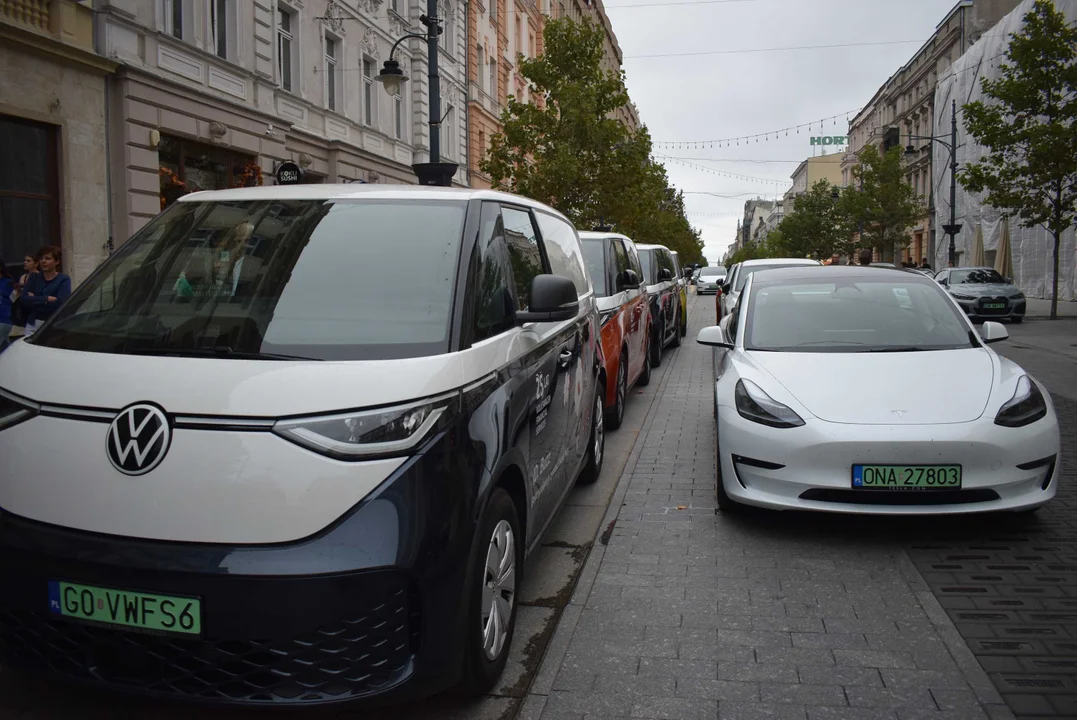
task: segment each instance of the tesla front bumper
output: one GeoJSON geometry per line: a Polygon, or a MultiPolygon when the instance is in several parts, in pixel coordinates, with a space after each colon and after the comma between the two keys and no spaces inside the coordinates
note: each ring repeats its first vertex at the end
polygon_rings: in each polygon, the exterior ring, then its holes
{"type": "Polygon", "coordinates": [[[861,514],[942,514],[1024,510],[1041,506],[1055,496],[1059,474],[1060,444],[1056,415],[1051,407],[1046,417],[1024,428],[1001,428],[987,418],[968,423],[944,425],[861,425],[830,423],[811,418],[803,427],[775,429],[743,419],[735,408],[719,406],[718,421],[719,452],[725,489],[730,497],[740,503],[774,509],[820,510],[861,514]],[[962,481],[961,490],[875,490],[853,489],[852,467],[859,464],[892,465],[961,465],[962,481]]]}
{"type": "Polygon", "coordinates": [[[450,686],[458,676],[464,639],[461,618],[466,613],[465,586],[474,533],[474,499],[478,475],[466,479],[451,431],[406,463],[374,493],[319,535],[292,544],[231,546],[150,541],[77,531],[23,519],[0,510],[0,574],[4,579],[0,602],[0,664],[58,675],[66,679],[163,699],[229,704],[307,705],[356,700],[395,702],[426,696],[450,686]],[[156,634],[68,619],[49,610],[49,581],[201,600],[201,635],[156,634]]]}

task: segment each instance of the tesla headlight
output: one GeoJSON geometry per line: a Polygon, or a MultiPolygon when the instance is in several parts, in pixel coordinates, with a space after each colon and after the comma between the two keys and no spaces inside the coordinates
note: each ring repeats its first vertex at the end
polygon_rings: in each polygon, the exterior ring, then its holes
{"type": "Polygon", "coordinates": [[[279,421],[274,425],[273,432],[286,439],[319,453],[342,460],[355,460],[408,454],[434,433],[444,428],[457,413],[459,399],[457,393],[453,395],[401,406],[279,421]]]}
{"type": "Polygon", "coordinates": [[[13,394],[0,389],[0,430],[6,429],[33,417],[38,414],[40,408],[37,404],[13,394]]]}
{"type": "Polygon", "coordinates": [[[1022,427],[1035,422],[1045,417],[1047,410],[1045,399],[1035,382],[1026,374],[1019,378],[1014,396],[1001,407],[995,419],[995,424],[1007,427],[1022,427]]]}
{"type": "Polygon", "coordinates": [[[750,381],[742,379],[737,382],[735,393],[735,404],[740,415],[748,420],[772,427],[779,428],[787,428],[803,426],[805,422],[791,408],[774,400],[755,384],[750,381]]]}

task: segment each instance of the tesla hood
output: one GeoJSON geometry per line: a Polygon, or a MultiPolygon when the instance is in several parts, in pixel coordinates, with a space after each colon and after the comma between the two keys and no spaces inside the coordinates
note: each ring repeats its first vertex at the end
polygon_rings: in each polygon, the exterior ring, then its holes
{"type": "Polygon", "coordinates": [[[990,352],[979,348],[957,350],[891,353],[806,353],[750,352],[752,360],[784,386],[812,415],[824,421],[847,424],[892,425],[947,424],[975,421],[984,413],[994,382],[994,363],[990,352]]]}

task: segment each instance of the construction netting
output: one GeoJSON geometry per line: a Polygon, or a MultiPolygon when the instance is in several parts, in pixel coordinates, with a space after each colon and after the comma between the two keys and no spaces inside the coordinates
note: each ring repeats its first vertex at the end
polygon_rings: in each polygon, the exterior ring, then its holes
{"type": "MultiPolygon", "coordinates": [[[[1043,227],[1023,228],[1016,217],[1005,222],[999,210],[983,203],[983,194],[967,192],[958,182],[955,206],[956,222],[963,226],[955,241],[959,265],[968,265],[983,252],[983,264],[1002,266],[1004,258],[997,258],[998,251],[1006,252],[1006,242],[1000,244],[1005,224],[1009,225],[1013,280],[1029,297],[1050,298],[1052,286],[1054,239],[1043,227]],[[978,227],[982,232],[982,252],[977,236],[978,227]]],[[[1023,29],[1025,15],[1032,9],[1035,0],[1023,0],[1013,11],[987,32],[939,78],[935,99],[934,135],[949,140],[953,99],[957,101],[958,135],[957,161],[960,167],[983,158],[985,149],[968,136],[964,129],[962,105],[982,98],[981,78],[998,78],[1011,35],[1023,29]]],[[[947,267],[949,239],[942,228],[950,220],[950,170],[948,149],[937,144],[933,151],[933,178],[936,202],[936,246],[933,268],[947,267]]],[[[1063,234],[1059,256],[1059,299],[1077,300],[1077,252],[1075,248],[1075,232],[1072,228],[1063,234]]],[[[1077,0],[1053,0],[1069,23],[1077,22],[1077,0]]]]}

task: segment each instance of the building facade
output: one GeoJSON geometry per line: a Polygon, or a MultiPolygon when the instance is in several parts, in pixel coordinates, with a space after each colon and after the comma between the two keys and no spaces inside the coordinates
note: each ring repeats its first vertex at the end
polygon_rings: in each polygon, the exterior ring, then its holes
{"type": "Polygon", "coordinates": [[[841,186],[843,182],[843,171],[842,166],[843,154],[832,154],[810,157],[802,162],[791,176],[792,186],[785,194],[784,201],[786,212],[791,213],[795,211],[795,199],[806,192],[819,181],[824,180],[835,186],[841,186]]]}
{"type": "MultiPolygon", "coordinates": [[[[429,159],[428,93],[426,43],[418,38],[402,42],[394,55],[410,79],[394,97],[375,80],[394,42],[409,32],[422,31],[418,19],[427,7],[423,0],[245,0],[97,0],[98,50],[121,65],[110,84],[108,101],[113,235],[121,242],[180,195],[190,191],[272,183],[273,170],[281,161],[295,161],[303,171],[305,182],[350,182],[415,183],[411,165],[429,159]]],[[[466,184],[466,129],[461,117],[465,93],[466,4],[458,0],[441,0],[439,7],[443,28],[439,61],[443,102],[441,133],[442,159],[462,164],[454,182],[466,184]]]]}
{"type": "Polygon", "coordinates": [[[108,253],[108,208],[106,186],[106,78],[117,66],[94,52],[92,3],[72,0],[24,0],[0,2],[0,158],[0,255],[11,270],[21,272],[22,257],[50,244],[63,249],[63,270],[78,282],[86,277],[108,253]]]}
{"type": "Polygon", "coordinates": [[[880,258],[888,261],[919,260],[926,256],[934,256],[935,238],[933,230],[937,195],[931,181],[933,161],[948,162],[950,153],[945,147],[925,138],[936,136],[934,102],[938,81],[965,52],[1018,4],[1019,0],[963,0],[956,4],[937,26],[934,34],[914,55],[910,61],[889,78],[872,99],[849,124],[850,145],[842,164],[843,184],[851,183],[857,154],[866,144],[875,144],[882,153],[894,147],[912,148],[913,153],[906,155],[906,182],[915,189],[925,208],[925,215],[909,230],[910,242],[906,248],[884,248],[880,258]]]}

